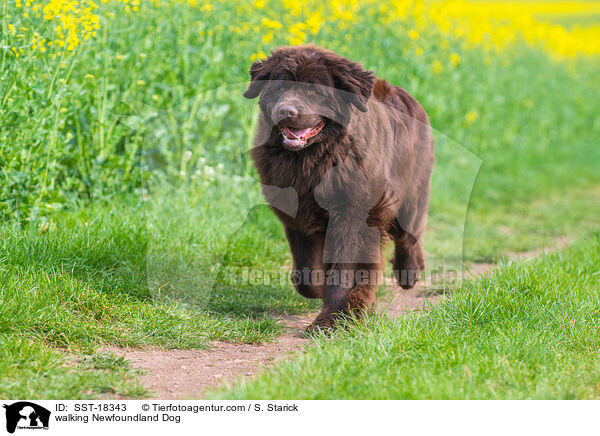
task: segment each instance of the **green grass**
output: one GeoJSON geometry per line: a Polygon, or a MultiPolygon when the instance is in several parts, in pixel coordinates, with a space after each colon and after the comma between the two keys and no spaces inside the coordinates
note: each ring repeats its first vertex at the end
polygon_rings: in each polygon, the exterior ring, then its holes
{"type": "Polygon", "coordinates": [[[94,365],[69,365],[64,350],[70,355],[85,358],[104,346],[182,348],[208,348],[210,340],[223,340],[235,342],[257,342],[273,340],[280,332],[282,327],[274,320],[264,315],[267,310],[279,309],[293,311],[304,310],[305,303],[292,292],[275,292],[274,288],[249,289],[244,295],[230,288],[215,287],[222,295],[206,307],[198,308],[175,301],[166,302],[151,298],[145,271],[147,253],[144,216],[134,209],[123,215],[124,204],[119,213],[103,210],[67,216],[39,234],[33,231],[17,231],[5,225],[0,230],[0,340],[3,344],[0,368],[0,397],[7,398],[77,398],[109,393],[136,395],[142,393],[129,369],[121,367],[116,371],[97,372],[94,365]],[[13,378],[20,368],[19,378],[13,378]]]}
{"type": "Polygon", "coordinates": [[[146,204],[145,211],[149,223],[147,237],[147,277],[150,293],[154,299],[183,302],[196,308],[207,308],[213,312],[239,315],[273,313],[300,313],[318,308],[318,303],[303,298],[295,292],[287,278],[292,264],[282,227],[269,208],[265,205],[258,187],[252,180],[241,180],[237,186],[230,185],[227,175],[220,174],[208,187],[197,184],[156,188],[146,204]],[[251,282],[244,279],[244,271],[276,274],[286,280],[256,280],[251,282]]]}
{"type": "Polygon", "coordinates": [[[245,398],[264,399],[279,398],[314,399],[595,399],[600,392],[600,364],[598,360],[600,337],[598,322],[600,310],[600,233],[589,235],[564,251],[531,261],[502,263],[497,272],[467,282],[448,299],[421,313],[405,315],[394,320],[376,315],[363,322],[351,323],[331,337],[317,336],[309,352],[282,364],[253,381],[239,383],[233,390],[214,394],[213,398],[241,399],[245,398]]]}
{"type": "Polygon", "coordinates": [[[260,317],[252,319],[250,310],[244,311],[244,316],[234,317],[224,310],[212,316],[208,314],[210,307],[205,310],[189,310],[182,304],[163,304],[152,301],[145,278],[145,243],[143,221],[135,215],[129,219],[109,213],[79,224],[72,221],[63,227],[46,231],[42,236],[4,231],[0,254],[2,272],[1,283],[1,327],[4,332],[26,332],[58,346],[71,347],[84,347],[110,343],[126,346],[152,345],[170,348],[181,347],[205,347],[208,340],[214,339],[253,342],[271,339],[279,331],[274,321],[260,317]]]}
{"type": "Polygon", "coordinates": [[[81,363],[76,362],[74,358],[68,359],[62,350],[52,349],[42,342],[2,333],[0,337],[0,398],[6,399],[29,398],[56,398],[73,399],[110,398],[116,394],[135,397],[146,394],[146,389],[138,383],[136,373],[124,362],[119,362],[115,356],[91,354],[80,357],[81,363]]]}

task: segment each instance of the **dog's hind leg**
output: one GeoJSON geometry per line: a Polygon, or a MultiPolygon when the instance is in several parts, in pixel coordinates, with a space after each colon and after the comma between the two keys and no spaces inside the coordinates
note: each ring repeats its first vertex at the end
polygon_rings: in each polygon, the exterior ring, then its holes
{"type": "Polygon", "coordinates": [[[409,289],[414,286],[421,273],[425,268],[425,260],[421,241],[417,239],[409,233],[405,232],[400,229],[390,234],[395,245],[394,254],[392,261],[394,275],[399,285],[405,289],[409,289]]]}

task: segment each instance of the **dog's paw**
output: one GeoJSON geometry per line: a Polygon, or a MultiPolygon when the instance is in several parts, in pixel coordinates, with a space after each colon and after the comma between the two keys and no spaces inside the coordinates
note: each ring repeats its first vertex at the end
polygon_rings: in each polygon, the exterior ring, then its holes
{"type": "Polygon", "coordinates": [[[330,316],[328,317],[317,317],[313,323],[306,327],[304,331],[304,336],[309,336],[318,335],[319,333],[323,333],[327,335],[331,334],[335,329],[335,320],[330,316]]]}
{"type": "Polygon", "coordinates": [[[418,268],[413,268],[411,269],[402,269],[400,270],[394,269],[394,274],[397,284],[402,288],[407,290],[413,288],[419,279],[422,271],[418,268]]]}
{"type": "Polygon", "coordinates": [[[323,334],[327,336],[331,335],[335,329],[334,327],[326,327],[319,325],[315,324],[311,324],[304,329],[303,336],[307,338],[309,338],[323,334]]]}

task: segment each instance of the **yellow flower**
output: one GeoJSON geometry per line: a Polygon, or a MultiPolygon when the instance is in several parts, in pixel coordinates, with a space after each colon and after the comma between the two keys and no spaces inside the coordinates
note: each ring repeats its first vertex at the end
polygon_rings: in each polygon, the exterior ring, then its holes
{"type": "Polygon", "coordinates": [[[415,55],[419,57],[421,57],[422,56],[424,51],[423,50],[421,47],[417,47],[415,50],[415,55]]]}
{"type": "MultiPolygon", "coordinates": [[[[99,28],[99,17],[94,11],[99,7],[91,0],[49,0],[41,10],[43,14],[35,14],[45,20],[53,23],[52,27],[55,33],[55,38],[46,44],[72,51],[79,45],[82,40],[86,40],[93,36],[93,31],[99,28]]],[[[39,10],[38,4],[32,5],[32,10],[35,11],[39,10]]]]}
{"type": "Polygon", "coordinates": [[[253,6],[257,9],[263,9],[265,6],[265,0],[256,0],[253,2],[253,6]]]}
{"type": "Polygon", "coordinates": [[[433,74],[437,74],[441,72],[443,70],[443,66],[441,62],[439,60],[435,60],[432,64],[432,66],[431,66],[433,74]]]}
{"type": "Polygon", "coordinates": [[[302,4],[300,0],[283,0],[283,5],[286,10],[287,11],[291,13],[291,15],[296,16],[300,15],[300,14],[302,10],[302,4]]]}
{"type": "Polygon", "coordinates": [[[137,79],[136,84],[140,86],[143,86],[147,83],[143,80],[138,80],[137,79]]]}
{"type": "Polygon", "coordinates": [[[94,79],[94,76],[93,75],[88,73],[88,75],[87,73],[84,77],[87,79],[92,80],[94,79]]]}
{"type": "Polygon", "coordinates": [[[460,56],[456,53],[452,53],[450,56],[450,62],[453,67],[457,67],[460,62],[460,56]]]}
{"type": "Polygon", "coordinates": [[[304,30],[308,27],[304,23],[300,22],[295,24],[290,27],[289,31],[290,35],[288,36],[288,40],[290,45],[298,45],[306,43],[306,34],[304,30]]]}
{"type": "Polygon", "coordinates": [[[273,30],[279,29],[283,26],[282,25],[280,22],[266,18],[263,18],[262,23],[263,26],[269,29],[275,29],[273,30]]]}
{"type": "Polygon", "coordinates": [[[262,39],[263,43],[266,44],[270,43],[273,39],[273,33],[269,32],[270,33],[265,34],[262,39]]]}
{"type": "Polygon", "coordinates": [[[255,62],[265,58],[268,56],[262,51],[255,53],[249,57],[251,62],[255,62]]]}
{"type": "Polygon", "coordinates": [[[479,119],[479,114],[475,111],[469,111],[465,116],[465,120],[467,124],[471,124],[475,122],[479,119]]]}
{"type": "Polygon", "coordinates": [[[415,30],[413,29],[414,30],[410,30],[408,34],[411,39],[417,39],[419,37],[419,33],[415,30]]]}
{"type": "Polygon", "coordinates": [[[321,11],[317,11],[312,14],[311,15],[306,21],[306,25],[312,34],[317,34],[323,22],[323,18],[320,12],[321,11]]]}

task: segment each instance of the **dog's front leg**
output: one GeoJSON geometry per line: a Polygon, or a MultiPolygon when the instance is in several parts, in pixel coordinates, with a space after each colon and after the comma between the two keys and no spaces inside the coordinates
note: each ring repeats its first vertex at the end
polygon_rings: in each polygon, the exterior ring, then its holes
{"type": "Polygon", "coordinates": [[[359,316],[374,302],[376,285],[371,284],[369,279],[364,278],[365,273],[369,276],[372,270],[380,270],[381,257],[381,230],[375,227],[370,227],[366,224],[367,214],[351,213],[345,210],[341,213],[332,208],[325,240],[323,255],[323,262],[327,265],[326,286],[324,296],[324,305],[322,311],[313,323],[314,326],[329,328],[334,327],[336,319],[341,315],[352,312],[359,316]]]}
{"type": "Polygon", "coordinates": [[[335,321],[340,315],[348,313],[350,294],[355,284],[355,265],[347,264],[337,264],[330,267],[326,274],[326,286],[324,296],[324,303],[322,311],[315,320],[312,325],[327,329],[335,327],[335,321]]]}

